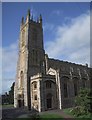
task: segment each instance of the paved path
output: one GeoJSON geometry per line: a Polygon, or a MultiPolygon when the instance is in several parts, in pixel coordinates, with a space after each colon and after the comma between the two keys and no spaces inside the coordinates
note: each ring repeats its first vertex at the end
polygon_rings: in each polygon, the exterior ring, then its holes
{"type": "Polygon", "coordinates": [[[11,118],[11,119],[12,120],[14,120],[12,118],[17,118],[19,116],[24,114],[28,114],[30,112],[24,109],[17,109],[13,108],[11,109],[3,109],[2,112],[2,120],[6,120],[11,118]]]}

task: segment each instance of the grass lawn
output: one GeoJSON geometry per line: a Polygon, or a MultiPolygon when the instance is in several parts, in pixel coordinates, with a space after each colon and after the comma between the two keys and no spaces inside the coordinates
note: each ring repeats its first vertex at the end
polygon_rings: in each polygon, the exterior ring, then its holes
{"type": "Polygon", "coordinates": [[[67,109],[63,109],[63,112],[69,115],[73,116],[74,115],[70,112],[72,108],[65,108],[67,109]]]}
{"type": "Polygon", "coordinates": [[[49,118],[60,118],[64,118],[60,115],[54,114],[43,113],[45,114],[40,115],[40,118],[48,118],[47,120],[49,120],[49,118]]]}
{"type": "MultiPolygon", "coordinates": [[[[37,120],[44,120],[46,117],[46,120],[53,120],[55,118],[59,118],[60,120],[64,120],[62,116],[55,114],[43,113],[45,114],[43,114],[38,117],[37,116],[37,120]]],[[[18,118],[14,120],[36,120],[36,117],[35,119],[33,118],[18,118]]]]}
{"type": "Polygon", "coordinates": [[[9,104],[7,105],[2,105],[2,108],[10,108],[15,106],[13,104],[9,104]]]}

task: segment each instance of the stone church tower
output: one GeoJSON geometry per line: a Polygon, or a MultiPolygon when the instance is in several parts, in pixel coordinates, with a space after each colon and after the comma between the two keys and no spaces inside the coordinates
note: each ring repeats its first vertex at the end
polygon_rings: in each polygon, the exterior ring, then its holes
{"type": "Polygon", "coordinates": [[[42,20],[42,16],[40,15],[38,20],[36,21],[33,20],[33,16],[31,14],[29,9],[26,17],[26,21],[24,21],[24,17],[22,17],[22,19],[20,29],[19,47],[19,56],[17,66],[17,73],[15,85],[15,91],[14,106],[16,107],[20,107],[21,105],[29,107],[31,102],[30,89],[30,77],[38,73],[44,73],[45,71],[43,65],[44,65],[45,53],[43,43],[43,35],[42,20]]]}
{"type": "Polygon", "coordinates": [[[14,106],[17,107],[21,107],[29,109],[33,108],[39,111],[43,111],[53,109],[60,109],[67,108],[75,106],[74,99],[78,94],[80,89],[83,88],[89,88],[90,86],[90,69],[87,64],[85,65],[81,65],[73,63],[67,61],[63,61],[49,58],[47,54],[45,54],[43,42],[43,33],[42,20],[42,16],[40,15],[38,20],[36,21],[33,20],[33,16],[31,14],[29,9],[27,15],[25,22],[23,17],[22,19],[20,29],[19,48],[19,56],[17,64],[17,71],[15,84],[14,91],[14,106]]]}

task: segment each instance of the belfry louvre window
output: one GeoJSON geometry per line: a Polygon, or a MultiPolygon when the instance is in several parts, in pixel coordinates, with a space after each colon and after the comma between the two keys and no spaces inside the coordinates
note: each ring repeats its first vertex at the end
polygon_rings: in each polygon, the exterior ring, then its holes
{"type": "Polygon", "coordinates": [[[67,83],[64,83],[64,96],[65,98],[68,97],[67,87],[67,83]]]}
{"type": "Polygon", "coordinates": [[[51,88],[51,83],[52,82],[48,81],[46,83],[46,88],[51,88]]]}

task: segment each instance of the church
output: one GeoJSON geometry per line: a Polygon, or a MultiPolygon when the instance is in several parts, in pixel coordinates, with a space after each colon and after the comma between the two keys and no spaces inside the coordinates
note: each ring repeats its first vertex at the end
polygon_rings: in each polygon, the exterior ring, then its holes
{"type": "Polygon", "coordinates": [[[90,73],[90,69],[87,64],[83,65],[73,63],[61,60],[49,58],[44,49],[43,34],[43,22],[41,14],[37,20],[37,21],[34,20],[30,12],[30,10],[29,9],[25,21],[23,16],[22,18],[20,27],[19,46],[19,51],[18,55],[17,68],[16,79],[14,89],[14,107],[18,108],[20,107],[30,109],[34,108],[35,109],[39,111],[39,112],[54,109],[60,109],[67,108],[75,106],[74,102],[74,98],[78,95],[80,88],[89,88],[90,86],[90,76],[89,78],[90,73]]]}

